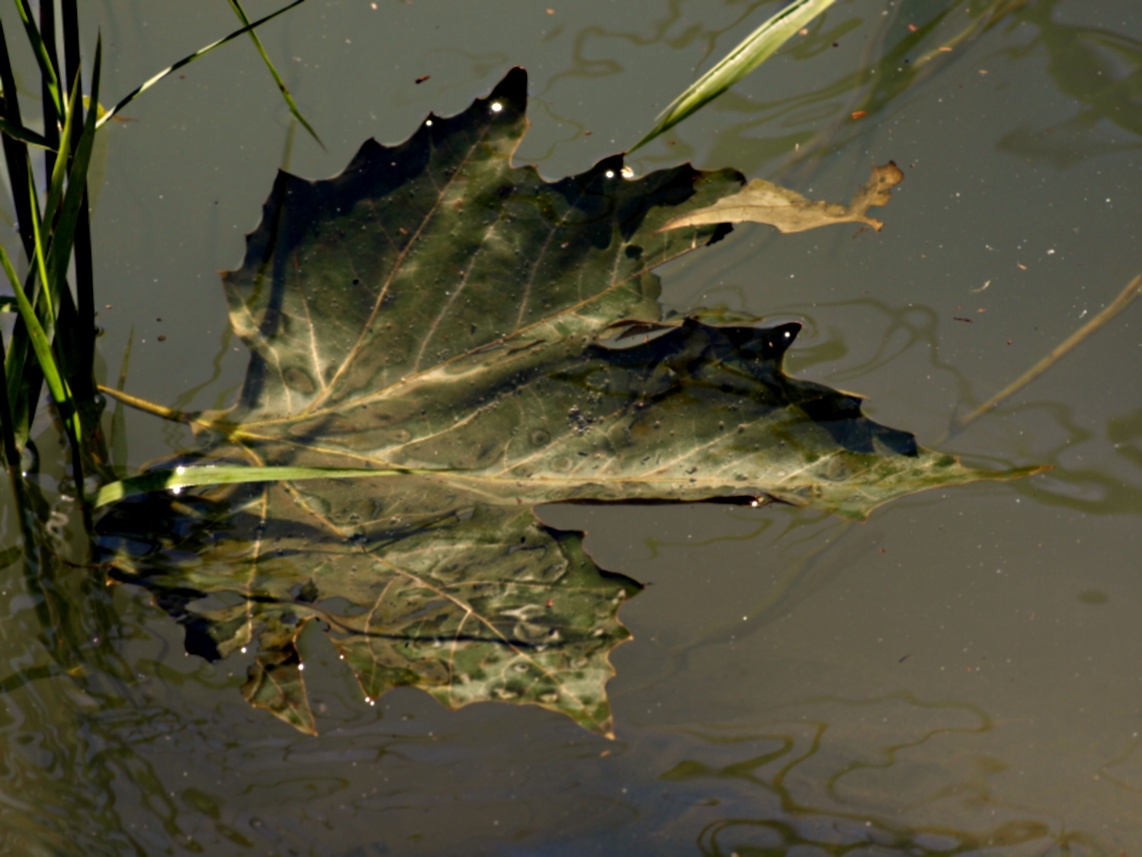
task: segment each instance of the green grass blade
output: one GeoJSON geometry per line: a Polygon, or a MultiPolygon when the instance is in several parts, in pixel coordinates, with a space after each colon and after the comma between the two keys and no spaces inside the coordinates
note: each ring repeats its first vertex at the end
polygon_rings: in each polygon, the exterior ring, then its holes
{"type": "Polygon", "coordinates": [[[62,0],[60,4],[61,18],[60,28],[62,32],[64,48],[64,61],[65,79],[74,80],[78,78],[81,67],[80,34],[77,0],[62,0]]]}
{"type": "Polygon", "coordinates": [[[68,163],[68,154],[75,129],[76,106],[80,103],[78,96],[80,84],[78,76],[70,96],[62,132],[60,136],[58,151],[60,155],[53,166],[48,188],[48,196],[44,206],[43,221],[50,224],[54,222],[57,207],[64,194],[68,163]]]}
{"type": "MultiPolygon", "coordinates": [[[[90,161],[84,176],[85,189],[79,207],[72,252],[77,320],[74,353],[80,356],[83,365],[92,365],[94,361],[96,329],[94,274],[90,210],[90,195],[86,187],[93,168],[90,161]]],[[[78,0],[60,0],[61,28],[63,39],[65,77],[80,84],[82,64],[78,0]]],[[[96,428],[99,421],[96,413],[89,417],[83,408],[89,404],[98,409],[99,405],[94,395],[94,373],[86,372],[81,376],[73,376],[73,391],[80,405],[85,427],[96,428]]],[[[81,140],[72,136],[70,153],[72,164],[79,151],[81,140]]],[[[89,100],[85,98],[80,101],[81,107],[74,115],[82,120],[89,100]]],[[[91,109],[98,110],[98,101],[91,109]]]]}
{"type": "Polygon", "coordinates": [[[47,140],[41,135],[21,125],[17,125],[0,116],[0,132],[13,139],[40,148],[48,149],[52,148],[47,140]]]}
{"type": "MultiPolygon", "coordinates": [[[[254,31],[250,30],[249,35],[257,49],[274,80],[290,111],[294,117],[324,150],[324,145],[317,133],[301,113],[285,83],[280,76],[262,44],[260,39],[254,31]]],[[[244,25],[249,26],[250,22],[239,0],[229,0],[230,5],[244,25]]]]}
{"type": "MultiPolygon", "coordinates": [[[[2,440],[6,464],[11,471],[16,471],[20,463],[20,446],[17,441],[13,427],[12,410],[8,392],[5,372],[0,371],[0,436],[2,440]]],[[[6,353],[2,331],[0,331],[0,368],[4,365],[6,353]]]]}
{"type": "Polygon", "coordinates": [[[795,0],[769,19],[734,48],[730,53],[675,99],[660,115],[654,127],[628,151],[633,152],[692,114],[743,78],[774,53],[791,37],[815,17],[833,4],[836,0],[795,0]]]}
{"type": "Polygon", "coordinates": [[[286,6],[248,25],[241,28],[185,57],[152,77],[132,91],[99,118],[96,127],[101,127],[138,96],[152,87],[175,71],[191,63],[219,47],[249,32],[307,0],[294,0],[286,6]]]}
{"type": "Polygon", "coordinates": [[[43,163],[45,184],[49,182],[58,156],[60,129],[64,120],[64,110],[60,102],[66,102],[67,96],[65,89],[66,80],[62,77],[58,59],[56,18],[55,13],[58,0],[49,0],[45,2],[38,2],[38,30],[42,39],[48,62],[55,71],[58,88],[41,74],[40,79],[40,95],[43,133],[49,144],[49,148],[44,152],[43,163]]]}
{"type": "MultiPolygon", "coordinates": [[[[34,242],[33,262],[36,266],[40,284],[39,291],[33,288],[29,306],[41,309],[36,310],[37,322],[41,319],[45,334],[50,342],[54,333],[56,312],[52,289],[48,278],[47,257],[48,251],[42,232],[34,183],[30,170],[29,172],[29,196],[32,200],[32,222],[34,242]]],[[[22,288],[17,294],[17,302],[20,295],[25,294],[22,288]]]]}
{"type": "MultiPolygon", "coordinates": [[[[80,209],[86,196],[86,177],[94,145],[97,123],[94,110],[89,110],[85,118],[75,155],[71,160],[66,189],[55,227],[47,265],[48,276],[53,278],[51,282],[63,282],[66,275],[80,209]]],[[[101,68],[101,37],[97,42],[93,65],[90,98],[93,104],[98,102],[101,68]]],[[[79,115],[80,107],[76,106],[71,115],[79,115]]]]}
{"type": "Polygon", "coordinates": [[[276,466],[191,466],[149,471],[142,474],[102,486],[94,496],[93,507],[97,508],[131,496],[163,490],[178,490],[183,488],[207,485],[240,484],[258,482],[277,482],[329,478],[355,478],[405,475],[422,471],[407,469],[370,469],[276,466]]]}
{"type": "Polygon", "coordinates": [[[25,324],[31,345],[51,394],[58,407],[71,441],[75,446],[82,435],[82,426],[66,380],[53,353],[50,341],[10,262],[8,255],[0,245],[0,261],[11,284],[22,320],[25,324]]]}
{"type": "MultiPolygon", "coordinates": [[[[2,138],[3,154],[7,171],[9,188],[21,188],[27,185],[23,172],[27,169],[28,159],[27,143],[18,137],[3,133],[2,138]]],[[[29,222],[28,201],[22,194],[13,193],[13,201],[20,235],[26,256],[30,258],[32,251],[32,238],[29,222]]],[[[0,108],[5,125],[13,129],[24,128],[17,97],[0,98],[0,108]]],[[[9,54],[6,49],[0,49],[0,92],[16,94],[17,88],[9,54]]],[[[7,46],[3,23],[0,19],[0,45],[7,46]]]]}
{"type": "Polygon", "coordinates": [[[42,220],[39,216],[34,184],[29,183],[29,197],[32,201],[32,221],[35,244],[34,260],[38,270],[42,291],[32,293],[32,304],[37,307],[42,299],[43,307],[39,314],[49,340],[55,340],[55,327],[58,318],[61,292],[67,288],[66,283],[61,284],[48,261],[58,242],[58,227],[49,235],[50,241],[44,241],[43,224],[53,224],[57,222],[56,213],[65,192],[68,169],[68,154],[75,125],[76,106],[79,102],[79,79],[77,78],[70,96],[63,129],[59,139],[58,154],[52,169],[42,220]]]}
{"type": "Polygon", "coordinates": [[[56,67],[51,58],[34,19],[34,14],[27,0],[15,0],[29,42],[40,68],[42,82],[54,103],[57,115],[63,116],[64,106],[56,67]]]}
{"type": "MultiPolygon", "coordinates": [[[[98,429],[101,406],[94,396],[93,360],[94,356],[94,300],[90,276],[84,284],[83,272],[91,270],[79,256],[77,239],[85,235],[83,229],[87,223],[87,176],[96,137],[96,111],[90,109],[85,117],[79,93],[81,80],[77,74],[65,128],[65,141],[61,143],[59,159],[67,166],[66,188],[59,204],[46,266],[50,290],[57,303],[57,334],[52,338],[59,363],[70,382],[70,393],[76,415],[75,428],[86,427],[92,432],[90,437],[78,432],[77,443],[72,449],[72,467],[77,486],[81,486],[84,472],[84,458],[90,463],[102,459],[100,435],[98,429]],[[77,278],[76,288],[79,308],[68,285],[69,262],[74,258],[77,278]],[[82,120],[82,130],[77,133],[75,127],[82,120]]],[[[90,100],[98,104],[102,62],[102,38],[97,40],[92,70],[90,100]]],[[[56,184],[53,174],[53,193],[57,194],[63,183],[56,184]]]]}
{"type": "MultiPolygon", "coordinates": [[[[60,155],[53,166],[43,218],[39,217],[39,206],[32,173],[28,171],[28,196],[31,203],[30,214],[34,243],[33,262],[37,270],[40,286],[38,290],[32,288],[30,302],[34,308],[49,342],[54,341],[61,299],[70,300],[70,294],[61,295],[68,288],[52,260],[55,254],[62,251],[70,255],[70,246],[60,247],[59,224],[56,217],[56,211],[65,193],[65,182],[67,178],[67,153],[74,128],[73,119],[78,101],[78,78],[69,103],[67,117],[59,143],[60,155]],[[46,237],[42,228],[45,224],[57,223],[56,229],[46,237]]],[[[64,360],[63,372],[68,375],[68,361],[64,360]]]]}

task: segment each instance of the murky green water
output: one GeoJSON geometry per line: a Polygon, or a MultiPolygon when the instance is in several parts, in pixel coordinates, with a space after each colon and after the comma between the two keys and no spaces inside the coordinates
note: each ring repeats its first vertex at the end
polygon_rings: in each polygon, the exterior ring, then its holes
{"type": "MultiPolygon", "coordinates": [[[[370,707],[319,633],[303,639],[321,737],[303,737],[240,700],[246,663],[185,657],[181,630],[137,590],[99,585],[90,569],[62,566],[46,592],[15,563],[0,571],[0,844],[10,854],[676,854],[847,853],[1132,854],[1142,849],[1142,525],[1142,308],[1136,305],[1039,380],[962,433],[947,438],[951,420],[1006,385],[1112,299],[1142,264],[1142,25],[1135,0],[1027,2],[973,40],[954,41],[990,4],[842,2],[811,33],[716,104],[632,160],[640,172],[684,160],[783,180],[804,193],[845,200],[874,163],[895,158],[907,174],[876,235],[843,228],[778,238],[764,227],[739,227],[727,242],[664,272],[667,303],[678,309],[712,304],[808,325],[789,361],[793,373],[869,396],[869,415],[983,464],[1052,464],[1052,472],[1024,482],[970,486],[896,501],[861,527],[795,510],[711,507],[545,508],[545,521],[585,529],[597,561],[651,585],[622,611],[636,640],[617,651],[611,691],[618,740],[601,741],[554,714],[491,704],[448,713],[418,691],[397,691],[370,707]]],[[[251,46],[233,43],[137,101],[107,134],[94,220],[107,375],[117,377],[130,341],[127,390],[186,409],[228,406],[245,369],[245,353],[229,335],[216,271],[237,265],[279,164],[310,178],[336,174],[367,136],[397,143],[429,112],[456,113],[518,63],[531,72],[531,131],[518,156],[552,178],[578,171],[638,139],[672,95],[777,6],[768,2],[518,3],[314,2],[268,27],[263,38],[328,150],[288,130],[288,116],[251,46]]],[[[111,60],[103,85],[112,98],[235,25],[225,4],[109,3],[86,6],[111,60]]],[[[126,414],[125,461],[134,467],[191,440],[146,416],[126,414]]],[[[75,528],[63,499],[53,511],[61,531],[75,528]]],[[[7,501],[0,522],[8,544],[17,530],[7,501]]]]}

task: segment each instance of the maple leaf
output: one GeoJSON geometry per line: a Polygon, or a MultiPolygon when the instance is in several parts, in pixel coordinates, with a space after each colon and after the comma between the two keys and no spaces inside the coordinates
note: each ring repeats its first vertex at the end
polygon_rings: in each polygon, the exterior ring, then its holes
{"type": "Polygon", "coordinates": [[[531,507],[544,502],[739,499],[813,506],[860,519],[880,503],[922,488],[1006,475],[967,469],[950,456],[919,449],[912,435],[867,420],[856,397],[784,375],[780,364],[800,325],[708,324],[695,318],[663,319],[653,267],[722,237],[727,227],[710,223],[662,232],[665,223],[735,192],[743,181],[735,171],[700,172],[686,165],[626,181],[618,156],[554,183],[510,160],[525,130],[526,76],[518,69],[458,117],[429,117],[405,144],[389,148],[368,141],[342,175],[315,183],[280,173],[240,270],[224,275],[232,326],[252,351],[246,381],[235,409],[200,419],[217,440],[177,463],[188,471],[233,475],[235,468],[292,468],[293,477],[240,482],[192,492],[135,497],[117,504],[98,524],[117,579],[150,588],[159,604],[187,627],[187,650],[212,659],[256,649],[245,697],[299,729],[314,732],[296,640],[309,623],[321,623],[371,701],[395,686],[419,686],[451,708],[482,700],[529,703],[561,712],[595,733],[614,734],[605,688],[613,648],[630,637],[616,613],[640,584],[598,568],[582,548],[582,535],[539,524],[531,507]]]}

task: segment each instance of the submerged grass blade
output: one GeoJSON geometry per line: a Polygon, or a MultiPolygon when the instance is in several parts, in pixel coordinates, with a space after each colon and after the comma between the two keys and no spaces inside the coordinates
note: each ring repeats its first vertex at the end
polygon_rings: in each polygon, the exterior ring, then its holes
{"type": "MultiPolygon", "coordinates": [[[[279,74],[263,46],[255,31],[250,30],[249,35],[274,80],[292,115],[324,150],[324,145],[317,133],[301,113],[294,100],[291,93],[279,74]]],[[[229,0],[231,6],[244,25],[249,26],[250,22],[239,0],[229,0]]]]}
{"type": "Polygon", "coordinates": [[[833,4],[836,0],[795,0],[764,23],[739,44],[724,58],[681,94],[661,113],[655,126],[628,151],[633,152],[692,114],[743,78],[774,53],[791,37],[812,19],[833,4]]]}
{"type": "Polygon", "coordinates": [[[196,420],[195,414],[177,410],[134,396],[119,389],[98,385],[96,390],[134,409],[174,422],[184,423],[194,425],[196,420]]]}
{"type": "Polygon", "coordinates": [[[1020,9],[1026,5],[1027,0],[994,0],[991,5],[980,14],[974,15],[971,24],[954,37],[945,41],[938,47],[930,50],[916,59],[912,64],[916,68],[922,67],[936,58],[947,55],[966,41],[974,38],[994,26],[1005,16],[1020,9]]]}
{"type": "Polygon", "coordinates": [[[247,33],[300,4],[306,0],[294,0],[288,5],[245,26],[185,57],[152,77],[130,92],[113,107],[105,112],[98,120],[96,127],[101,127],[138,96],[152,87],[175,71],[191,63],[219,47],[247,33]]]}
{"type": "Polygon", "coordinates": [[[416,474],[423,471],[408,469],[364,469],[324,467],[258,466],[192,466],[155,470],[105,485],[94,496],[93,507],[97,508],[132,496],[164,490],[177,490],[188,487],[266,482],[279,482],[318,479],[375,477],[416,474]]]}

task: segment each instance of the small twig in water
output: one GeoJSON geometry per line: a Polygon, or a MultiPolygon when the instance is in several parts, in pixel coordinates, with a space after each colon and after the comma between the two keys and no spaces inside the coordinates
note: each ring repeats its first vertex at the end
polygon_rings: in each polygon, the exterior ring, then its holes
{"type": "Polygon", "coordinates": [[[1091,335],[1129,305],[1142,291],[1142,275],[1135,276],[1118,297],[1082,327],[1076,331],[1020,377],[961,419],[954,421],[952,432],[953,434],[965,428],[986,412],[1037,378],[1084,340],[1091,335]]]}
{"type": "Polygon", "coordinates": [[[156,416],[169,421],[191,424],[195,423],[198,415],[173,409],[149,401],[117,389],[102,385],[97,385],[98,391],[137,410],[156,416]]]}

